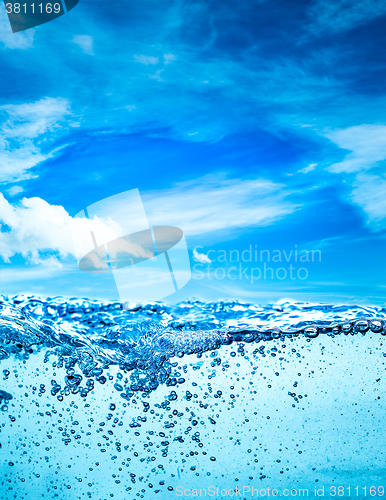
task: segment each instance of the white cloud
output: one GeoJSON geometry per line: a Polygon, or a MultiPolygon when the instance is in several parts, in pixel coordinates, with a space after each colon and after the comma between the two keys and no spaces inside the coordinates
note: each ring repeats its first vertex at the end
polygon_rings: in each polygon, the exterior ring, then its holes
{"type": "Polygon", "coordinates": [[[381,176],[365,174],[360,174],[355,177],[354,188],[351,194],[351,200],[362,208],[366,216],[367,222],[373,230],[386,230],[386,175],[381,176]]]}
{"type": "Polygon", "coordinates": [[[273,223],[289,214],[293,213],[297,207],[285,198],[291,193],[284,190],[284,186],[264,179],[227,179],[223,176],[210,175],[199,179],[178,184],[173,188],[142,196],[149,219],[153,225],[171,224],[182,228],[186,234],[195,235],[214,231],[253,226],[265,226],[273,223]]]}
{"type": "Polygon", "coordinates": [[[159,61],[158,57],[149,56],[141,55],[134,55],[134,61],[145,65],[155,65],[159,63],[159,61]]]}
{"type": "Polygon", "coordinates": [[[27,103],[15,105],[12,104],[0,106],[0,111],[4,112],[8,115],[8,119],[2,124],[1,130],[8,138],[31,139],[48,131],[51,132],[60,127],[59,123],[66,115],[70,114],[70,106],[68,100],[61,98],[50,98],[46,97],[34,103],[27,103]]]}
{"type": "Polygon", "coordinates": [[[174,54],[170,53],[166,53],[162,56],[164,56],[164,64],[166,65],[170,64],[176,60],[177,58],[174,54]]]}
{"type": "Polygon", "coordinates": [[[10,196],[14,196],[21,193],[24,190],[23,187],[16,185],[7,190],[10,196]]]}
{"type": "Polygon", "coordinates": [[[93,37],[89,35],[77,35],[73,37],[72,42],[79,46],[85,54],[94,55],[93,44],[93,37]]]}
{"type": "Polygon", "coordinates": [[[54,277],[57,278],[59,269],[64,269],[68,272],[68,269],[61,267],[56,264],[51,265],[47,262],[45,266],[33,266],[29,267],[23,266],[13,266],[9,268],[4,266],[1,271],[2,279],[2,285],[6,284],[8,285],[17,283],[22,282],[29,282],[42,283],[42,280],[47,279],[54,277]]]}
{"type": "Polygon", "coordinates": [[[374,167],[376,163],[386,158],[386,125],[378,125],[364,124],[343,129],[326,132],[324,135],[341,148],[351,151],[343,161],[330,165],[328,170],[335,173],[347,172],[347,173],[363,171],[374,167]]]}
{"type": "Polygon", "coordinates": [[[44,139],[44,134],[54,131],[61,127],[64,120],[71,112],[69,103],[66,99],[46,97],[34,103],[12,104],[0,106],[0,111],[6,118],[0,129],[0,182],[10,182],[28,179],[34,177],[30,171],[34,166],[52,156],[53,152],[43,153],[40,148],[40,140],[44,139]]]}
{"type": "Polygon", "coordinates": [[[193,251],[193,259],[197,262],[204,264],[211,264],[212,262],[208,255],[201,253],[197,252],[196,248],[194,248],[193,251]]]}
{"type": "Polygon", "coordinates": [[[50,265],[61,265],[57,258],[64,258],[75,254],[72,239],[73,235],[80,241],[84,240],[84,235],[90,231],[90,225],[95,232],[102,231],[107,235],[111,234],[111,240],[116,236],[117,226],[111,219],[106,221],[96,218],[92,220],[79,218],[72,218],[62,206],[51,205],[41,198],[24,198],[19,205],[14,206],[7,201],[0,192],[0,223],[3,227],[0,242],[0,257],[6,262],[16,254],[22,255],[26,260],[35,264],[43,263],[50,265]]]}
{"type": "Polygon", "coordinates": [[[162,69],[157,71],[156,70],[155,74],[151,75],[149,75],[149,78],[152,79],[159,81],[164,81],[161,76],[161,74],[164,70],[162,69]]]}
{"type": "MultiPolygon", "coordinates": [[[[190,235],[201,234],[219,230],[228,231],[233,228],[249,226],[266,226],[293,212],[297,207],[285,199],[289,193],[283,190],[283,186],[264,179],[251,180],[227,179],[223,177],[208,176],[201,179],[180,184],[171,189],[142,196],[149,221],[153,225],[174,225],[183,229],[185,233],[190,235]]],[[[62,259],[71,255],[81,257],[90,250],[90,225],[94,234],[104,234],[104,241],[111,241],[122,235],[122,229],[114,220],[114,213],[109,213],[110,219],[98,219],[72,218],[62,206],[51,205],[40,198],[24,198],[19,205],[12,206],[0,192],[0,222],[3,226],[0,242],[0,257],[7,262],[16,254],[22,255],[26,260],[36,264],[42,262],[53,265],[52,259],[62,259]],[[76,240],[77,248],[73,247],[73,236],[76,240]]],[[[196,253],[194,258],[209,261],[207,255],[196,253]]],[[[122,206],[117,204],[117,222],[122,214],[122,206]]]]}
{"type": "Polygon", "coordinates": [[[4,182],[25,180],[35,177],[28,171],[42,161],[46,160],[48,156],[41,154],[38,148],[36,148],[32,143],[26,143],[18,148],[11,148],[8,142],[0,137],[0,182],[4,182]]]}
{"type": "Polygon", "coordinates": [[[298,171],[298,173],[304,173],[304,174],[314,170],[315,168],[318,164],[316,163],[311,163],[306,167],[298,171]]]}
{"type": "Polygon", "coordinates": [[[380,231],[386,229],[386,180],[384,176],[384,165],[379,163],[386,160],[386,125],[366,124],[343,129],[331,131],[323,134],[341,148],[350,151],[342,161],[331,165],[326,170],[342,175],[345,181],[350,184],[352,188],[349,198],[351,202],[361,207],[365,215],[367,225],[374,231],[380,231]],[[381,171],[381,175],[377,174],[381,171]]]}
{"type": "Polygon", "coordinates": [[[13,33],[10,25],[8,17],[5,10],[2,5],[0,9],[0,42],[2,42],[5,48],[10,49],[16,49],[27,50],[33,46],[34,36],[35,30],[30,29],[24,32],[13,33]]]}

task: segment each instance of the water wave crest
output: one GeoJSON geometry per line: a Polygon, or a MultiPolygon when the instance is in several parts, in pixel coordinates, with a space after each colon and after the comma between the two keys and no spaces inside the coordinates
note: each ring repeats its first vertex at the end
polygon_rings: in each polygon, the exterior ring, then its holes
{"type": "Polygon", "coordinates": [[[46,361],[55,354],[55,367],[65,366],[67,375],[62,385],[53,380],[51,393],[61,398],[66,395],[78,393],[85,397],[94,387],[94,381],[104,384],[106,379],[102,372],[111,365],[118,365],[123,372],[130,373],[130,381],[123,386],[117,383],[116,388],[124,398],[129,399],[135,391],[150,392],[163,383],[172,386],[185,382],[182,377],[174,376],[171,358],[218,349],[222,345],[238,342],[257,342],[302,335],[310,340],[322,334],[330,336],[364,334],[371,332],[386,335],[386,308],[285,302],[263,306],[237,302],[219,302],[205,303],[194,299],[174,305],[159,303],[142,304],[94,301],[83,299],[64,299],[60,297],[44,299],[33,297],[17,296],[11,299],[4,297],[0,300],[0,361],[13,355],[25,360],[36,351],[45,348],[46,361]]]}

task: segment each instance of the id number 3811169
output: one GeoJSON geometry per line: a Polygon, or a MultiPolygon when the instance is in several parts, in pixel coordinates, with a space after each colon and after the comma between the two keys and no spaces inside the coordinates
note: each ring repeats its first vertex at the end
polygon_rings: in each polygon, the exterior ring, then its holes
{"type": "Polygon", "coordinates": [[[33,4],[26,3],[22,4],[18,3],[5,3],[7,14],[32,13],[32,14],[37,13],[41,14],[46,13],[48,14],[53,13],[58,14],[61,10],[62,7],[60,3],[47,3],[43,4],[43,3],[38,4],[32,3],[33,4]]]}

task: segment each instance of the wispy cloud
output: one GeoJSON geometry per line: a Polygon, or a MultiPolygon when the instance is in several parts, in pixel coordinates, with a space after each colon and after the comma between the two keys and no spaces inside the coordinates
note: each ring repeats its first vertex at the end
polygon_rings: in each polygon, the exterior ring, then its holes
{"type": "Polygon", "coordinates": [[[0,182],[12,182],[33,178],[32,168],[52,155],[52,151],[42,152],[42,142],[46,134],[58,131],[66,117],[71,114],[69,101],[62,98],[51,98],[47,97],[33,103],[0,106],[0,112],[5,118],[1,126],[0,133],[0,182]]]}
{"type": "Polygon", "coordinates": [[[14,185],[16,186],[13,186],[7,191],[10,196],[16,196],[16,195],[21,193],[24,190],[22,186],[14,185]]]}
{"type": "Polygon", "coordinates": [[[358,174],[354,182],[354,188],[351,194],[351,200],[362,208],[365,214],[367,223],[371,229],[378,231],[386,230],[386,175],[380,175],[358,174]]]}
{"type": "Polygon", "coordinates": [[[93,42],[93,37],[89,35],[75,35],[72,41],[74,43],[80,47],[84,53],[91,55],[94,55],[93,42]]]}
{"type": "Polygon", "coordinates": [[[33,46],[35,30],[30,29],[25,32],[13,33],[9,22],[8,17],[4,8],[0,8],[0,41],[3,46],[3,48],[10,49],[15,49],[26,50],[32,48],[33,46]]]}
{"type": "Polygon", "coordinates": [[[155,65],[159,63],[159,59],[158,57],[142,55],[134,55],[134,61],[145,65],[155,65]]]}
{"type": "MultiPolygon", "coordinates": [[[[340,107],[344,116],[347,109],[370,107],[368,100],[353,99],[347,90],[357,77],[350,72],[346,49],[334,44],[320,44],[304,49],[300,57],[297,49],[283,53],[283,39],[294,49],[293,31],[300,35],[306,32],[304,20],[306,8],[298,4],[291,23],[284,27],[280,20],[286,15],[288,2],[276,2],[273,8],[270,2],[257,6],[257,2],[243,2],[231,8],[219,2],[206,2],[200,0],[193,5],[170,3],[166,6],[156,3],[146,15],[146,22],[129,10],[124,13],[110,6],[109,13],[96,9],[94,18],[73,20],[66,28],[71,40],[87,53],[92,54],[94,43],[98,50],[87,70],[89,84],[74,87],[73,82],[80,80],[87,58],[69,64],[71,45],[58,34],[57,43],[61,45],[64,57],[59,60],[56,56],[57,47],[51,46],[48,39],[39,38],[40,47],[24,56],[21,66],[33,65],[45,72],[46,60],[55,60],[56,71],[50,73],[50,84],[59,91],[65,87],[74,112],[85,116],[84,123],[86,127],[105,131],[120,130],[141,131],[145,128],[158,128],[158,133],[184,140],[205,141],[218,140],[230,133],[237,133],[271,126],[273,131],[277,123],[288,129],[298,122],[323,121],[319,129],[327,125],[334,111],[334,123],[339,120],[335,108],[340,107]],[[138,111],[128,119],[125,106],[133,104],[134,98],[138,111]],[[122,60],[122,39],[132,55],[122,60]],[[236,46],[232,41],[236,31],[241,38],[236,58],[236,46]],[[272,37],[266,30],[268,23],[280,49],[271,43],[272,37]],[[94,20],[103,15],[103,28],[94,20]],[[148,70],[160,68],[162,63],[163,73],[148,70]],[[107,89],[100,87],[102,81],[107,83],[107,89]],[[300,10],[302,14],[295,24],[295,19],[300,10]],[[126,28],[130,22],[130,39],[126,28]],[[92,37],[78,33],[93,33],[92,37]],[[148,98],[156,93],[156,99],[148,98]]],[[[317,13],[327,22],[329,9],[333,9],[333,20],[356,8],[338,0],[338,8],[333,3],[324,1],[314,3],[315,12],[312,16],[314,23],[319,19],[317,13]]],[[[367,53],[356,51],[357,67],[363,66],[367,53]]],[[[369,5],[366,12],[373,12],[375,8],[369,5]]],[[[362,91],[361,96],[370,95],[362,91]]]]}
{"type": "Polygon", "coordinates": [[[341,148],[351,151],[343,161],[329,165],[328,171],[336,173],[349,173],[362,171],[372,169],[377,162],[386,159],[386,125],[367,124],[326,132],[324,135],[341,148]]]}
{"type": "Polygon", "coordinates": [[[149,78],[152,79],[159,81],[164,81],[161,75],[164,70],[162,69],[157,71],[156,70],[155,74],[151,75],[149,75],[149,78]]]}
{"type": "Polygon", "coordinates": [[[314,168],[319,164],[315,163],[312,163],[305,167],[304,168],[299,170],[298,173],[302,173],[305,174],[310,172],[316,169],[314,168]]]}
{"type": "MultiPolygon", "coordinates": [[[[173,188],[160,191],[142,196],[150,223],[154,225],[173,225],[181,227],[187,235],[196,235],[220,230],[228,232],[233,229],[254,226],[267,226],[294,212],[297,207],[285,198],[289,195],[282,185],[263,179],[227,179],[223,177],[208,176],[195,181],[178,184],[173,188]]],[[[109,220],[72,218],[62,206],[51,205],[41,198],[24,198],[19,205],[12,206],[0,192],[0,230],[3,223],[0,244],[0,256],[6,261],[16,254],[22,255],[25,259],[34,263],[42,262],[50,258],[65,258],[82,252],[80,248],[74,249],[72,236],[74,233],[78,242],[83,242],[85,233],[89,234],[89,224],[92,222],[94,234],[104,233],[106,242],[122,236],[120,226],[114,220],[114,213],[109,213],[109,220]]],[[[208,257],[196,252],[195,258],[207,262],[208,257]]],[[[123,207],[118,204],[115,208],[119,219],[123,207]]]]}
{"type": "Polygon", "coordinates": [[[232,179],[216,175],[210,175],[193,181],[181,183],[170,189],[159,191],[142,196],[149,219],[154,225],[167,223],[181,227],[188,235],[196,235],[220,230],[227,231],[237,228],[264,226],[272,224],[295,211],[298,207],[286,198],[290,193],[284,186],[265,179],[232,179]]]}
{"type": "Polygon", "coordinates": [[[349,199],[355,204],[360,206],[365,215],[366,223],[371,230],[380,231],[386,229],[386,179],[384,175],[384,169],[386,157],[386,125],[366,124],[332,131],[323,134],[342,149],[350,151],[342,161],[331,165],[327,169],[331,172],[341,175],[344,179],[345,183],[352,187],[349,199]]]}
{"type": "Polygon", "coordinates": [[[385,13],[386,11],[386,4],[383,2],[379,2],[372,0],[316,0],[311,6],[309,10],[311,22],[310,26],[310,30],[317,33],[326,32],[333,32],[350,29],[354,28],[371,20],[385,13]]]}
{"type": "Polygon", "coordinates": [[[8,115],[8,119],[2,124],[2,131],[8,138],[27,139],[31,139],[48,131],[52,132],[56,130],[60,127],[60,122],[65,116],[70,114],[70,106],[68,100],[61,98],[50,98],[46,97],[37,102],[14,105],[12,104],[1,106],[0,111],[4,112],[8,115]]]}
{"type": "Polygon", "coordinates": [[[177,59],[176,55],[175,55],[171,53],[166,53],[162,56],[164,56],[164,64],[167,65],[172,63],[177,59]]]}
{"type": "MultiPolygon", "coordinates": [[[[308,2],[227,2],[198,0],[194,2],[166,2],[152,2],[152,9],[138,9],[132,4],[122,11],[119,3],[97,4],[92,16],[67,15],[52,24],[64,23],[53,39],[48,29],[38,28],[39,36],[33,37],[33,30],[12,35],[4,9],[0,9],[0,48],[2,52],[1,84],[4,102],[18,105],[2,107],[5,122],[0,132],[0,182],[15,182],[4,187],[8,196],[19,195],[25,181],[38,173],[34,167],[54,154],[51,148],[74,141],[74,150],[40,186],[32,180],[27,191],[54,192],[55,198],[73,208],[79,205],[79,194],[90,200],[136,181],[139,187],[163,185],[170,188],[149,192],[143,197],[149,218],[154,223],[180,226],[188,236],[210,240],[231,238],[289,217],[285,239],[319,231],[326,237],[337,234],[346,222],[345,212],[354,213],[336,199],[340,196],[357,207],[368,228],[379,232],[384,226],[384,175],[382,168],[383,73],[382,26],[376,20],[385,3],[372,0],[312,0],[308,2]],[[291,219],[289,215],[297,209],[290,195],[301,184],[304,210],[291,219]],[[72,116],[82,116],[76,136],[62,141],[72,116]],[[224,176],[200,177],[212,167],[236,172],[231,179],[224,176]],[[124,153],[114,138],[138,138],[138,149],[127,146],[124,153]],[[321,215],[323,196],[327,196],[333,220],[321,215]],[[106,161],[98,156],[97,141],[106,139],[106,161]],[[141,164],[148,151],[154,156],[146,162],[146,175],[142,175],[141,164]],[[94,191],[96,178],[103,179],[101,191],[94,191]],[[150,149],[162,141],[162,154],[150,149]],[[351,30],[372,21],[370,29],[351,30]],[[208,152],[205,170],[198,162],[208,152]],[[192,153],[185,165],[183,156],[189,148],[192,153]],[[322,145],[315,131],[325,131],[322,145]],[[323,227],[311,227],[310,220],[318,220],[323,227]],[[169,187],[172,181],[195,179],[169,187]],[[287,186],[271,180],[286,178],[287,186]],[[46,95],[68,98],[47,100],[46,95]]],[[[70,218],[63,207],[53,207],[42,199],[30,198],[18,205],[2,204],[0,215],[8,214],[2,237],[1,256],[11,258],[16,252],[30,261],[55,257],[60,261],[71,255],[70,218]]],[[[366,238],[368,233],[355,215],[347,224],[366,238]]]]}

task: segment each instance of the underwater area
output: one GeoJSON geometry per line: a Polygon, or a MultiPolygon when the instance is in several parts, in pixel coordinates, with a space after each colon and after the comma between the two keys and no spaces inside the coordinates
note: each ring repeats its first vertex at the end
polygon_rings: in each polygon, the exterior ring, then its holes
{"type": "Polygon", "coordinates": [[[174,305],[159,303],[137,304],[78,299],[1,296],[0,305],[0,435],[1,499],[115,499],[208,497],[217,498],[253,498],[265,496],[364,498],[382,496],[386,485],[386,439],[384,429],[384,413],[386,342],[386,308],[280,302],[266,306],[237,302],[204,303],[194,299],[174,305]]]}

